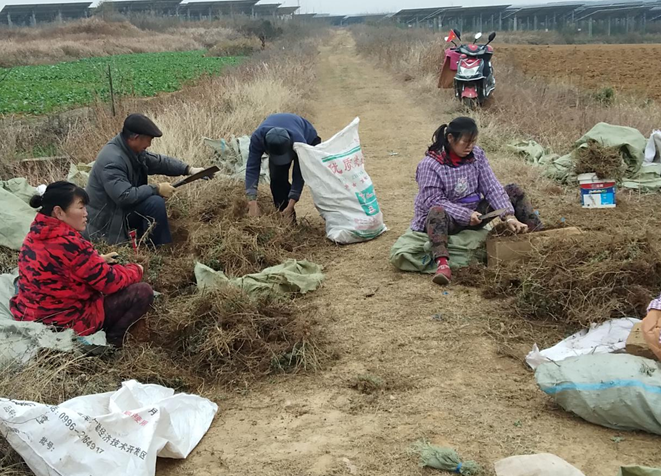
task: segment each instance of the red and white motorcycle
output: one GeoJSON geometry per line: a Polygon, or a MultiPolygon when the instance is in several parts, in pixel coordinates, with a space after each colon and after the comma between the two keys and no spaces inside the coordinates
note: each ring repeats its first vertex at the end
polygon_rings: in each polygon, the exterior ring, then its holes
{"type": "Polygon", "coordinates": [[[453,85],[456,97],[466,106],[472,108],[482,106],[495,89],[495,77],[491,61],[494,51],[490,43],[496,38],[496,32],[491,33],[486,44],[478,45],[477,42],[482,36],[481,32],[475,35],[475,41],[471,44],[455,44],[455,39],[461,41],[461,35],[459,31],[453,29],[446,41],[452,41],[455,47],[446,49],[444,65],[438,87],[449,87],[449,80],[450,72],[454,72],[453,85]]]}

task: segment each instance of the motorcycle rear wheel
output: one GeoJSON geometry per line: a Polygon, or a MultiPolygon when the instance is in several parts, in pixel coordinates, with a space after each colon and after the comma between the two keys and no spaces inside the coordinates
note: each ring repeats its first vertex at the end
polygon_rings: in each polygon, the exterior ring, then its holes
{"type": "Polygon", "coordinates": [[[477,98],[469,98],[463,97],[465,98],[461,98],[462,105],[468,109],[470,110],[474,110],[478,108],[479,104],[479,102],[477,98]]]}

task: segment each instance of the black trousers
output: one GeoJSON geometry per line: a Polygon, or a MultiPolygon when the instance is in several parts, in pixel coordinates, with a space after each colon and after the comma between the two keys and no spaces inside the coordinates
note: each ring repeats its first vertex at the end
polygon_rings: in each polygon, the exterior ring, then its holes
{"type": "Polygon", "coordinates": [[[287,207],[289,199],[289,194],[291,189],[291,185],[289,178],[290,169],[293,163],[293,160],[290,164],[279,166],[269,162],[270,183],[270,187],[275,207],[280,211],[282,211],[287,207]]]}
{"type": "MultiPolygon", "coordinates": [[[[282,211],[287,207],[289,200],[289,194],[291,189],[291,185],[289,178],[290,170],[294,163],[293,161],[286,165],[278,166],[269,161],[270,187],[275,207],[280,211],[282,211]]],[[[320,137],[318,137],[310,144],[313,146],[319,145],[322,141],[320,137]]]]}
{"type": "Polygon", "coordinates": [[[142,237],[147,231],[153,222],[155,224],[154,228],[150,231],[150,240],[157,246],[171,243],[172,239],[166,209],[165,201],[161,196],[153,195],[137,205],[128,215],[128,221],[130,229],[136,229],[138,233],[138,237],[142,237]]]}

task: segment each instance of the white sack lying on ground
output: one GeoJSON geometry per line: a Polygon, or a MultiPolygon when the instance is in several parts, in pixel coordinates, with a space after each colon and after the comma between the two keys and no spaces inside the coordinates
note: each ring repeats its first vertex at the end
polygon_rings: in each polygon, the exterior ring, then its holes
{"type": "Polygon", "coordinates": [[[182,459],[187,457],[208,430],[218,409],[217,405],[209,400],[195,395],[174,394],[174,390],[157,385],[146,385],[133,380],[122,383],[122,389],[115,392],[78,397],[58,405],[48,405],[0,398],[0,432],[23,458],[36,476],[105,476],[116,475],[151,476],[155,474],[157,456],[182,459]]]}
{"type": "Polygon", "coordinates": [[[623,351],[626,345],[626,341],[634,326],[641,320],[633,318],[612,319],[599,325],[593,324],[590,329],[585,329],[565,339],[551,348],[540,351],[535,343],[533,350],[526,356],[526,361],[531,368],[535,369],[542,364],[549,361],[558,362],[571,357],[590,354],[602,354],[623,351]]]}
{"type": "Polygon", "coordinates": [[[654,130],[650,136],[647,143],[645,150],[645,154],[644,165],[648,165],[661,162],[661,130],[654,130]]]}
{"type": "Polygon", "coordinates": [[[315,205],[326,223],[326,234],[329,239],[340,244],[363,242],[376,238],[387,230],[371,179],[365,170],[365,158],[363,154],[358,133],[359,118],[356,118],[351,124],[328,140],[314,147],[303,143],[295,143],[294,148],[298,156],[302,175],[310,190],[315,205]]]}
{"type": "Polygon", "coordinates": [[[546,453],[544,454],[514,456],[498,461],[495,465],[496,476],[586,476],[582,472],[556,455],[546,453]]]}

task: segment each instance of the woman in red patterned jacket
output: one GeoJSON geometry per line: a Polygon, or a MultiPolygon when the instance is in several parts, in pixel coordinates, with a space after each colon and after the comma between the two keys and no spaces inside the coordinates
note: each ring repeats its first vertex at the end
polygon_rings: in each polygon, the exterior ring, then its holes
{"type": "Polygon", "coordinates": [[[34,208],[40,208],[20,251],[19,264],[18,295],[12,298],[10,308],[16,320],[27,321],[37,321],[63,329],[71,327],[78,335],[87,336],[103,328],[111,345],[121,346],[127,329],[146,314],[153,300],[153,289],[146,283],[141,283],[143,268],[139,264],[116,265],[115,254],[101,255],[79,234],[86,228],[88,195],[83,189],[69,182],[60,181],[50,184],[43,195],[34,195],[29,204],[34,208]]]}

